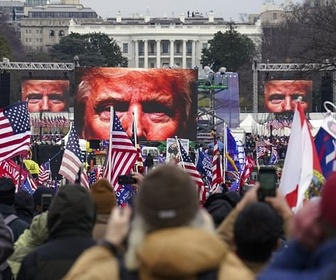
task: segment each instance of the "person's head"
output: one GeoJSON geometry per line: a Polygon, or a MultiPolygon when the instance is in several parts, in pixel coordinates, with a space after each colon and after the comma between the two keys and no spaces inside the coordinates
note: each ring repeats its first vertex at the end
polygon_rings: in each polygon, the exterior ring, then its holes
{"type": "Polygon", "coordinates": [[[16,188],[14,183],[12,179],[10,178],[5,177],[1,177],[0,180],[0,204],[5,204],[11,206],[13,206],[15,201],[15,192],[16,188]]]}
{"type": "Polygon", "coordinates": [[[312,81],[308,80],[271,80],[266,82],[265,86],[264,95],[264,105],[267,112],[275,113],[292,112],[294,111],[296,102],[300,96],[303,99],[301,100],[302,108],[306,111],[309,107],[309,103],[311,98],[312,90],[312,81]]]}
{"type": "Polygon", "coordinates": [[[110,112],[110,106],[113,106],[121,122],[123,127],[130,137],[132,134],[132,120],[134,115],[137,125],[137,132],[139,139],[148,140],[165,140],[169,137],[180,136],[184,136],[188,128],[187,125],[191,117],[192,87],[196,80],[194,73],[190,70],[166,69],[138,69],[116,68],[89,68],[84,70],[77,90],[75,110],[75,125],[81,136],[86,139],[109,139],[110,112]]]}
{"type": "Polygon", "coordinates": [[[35,191],[33,195],[34,202],[35,206],[35,211],[38,213],[40,213],[48,210],[50,206],[52,200],[55,194],[55,190],[52,188],[45,187],[43,186],[39,186],[35,191]]]}
{"type": "Polygon", "coordinates": [[[22,101],[28,100],[28,108],[29,112],[62,112],[68,110],[68,102],[67,102],[69,90],[69,80],[27,80],[22,83],[22,101]]]}
{"type": "Polygon", "coordinates": [[[34,211],[35,207],[34,200],[31,194],[30,194],[26,191],[23,190],[16,193],[15,194],[15,199],[14,206],[17,212],[23,211],[32,216],[33,216],[34,211]]]}
{"type": "Polygon", "coordinates": [[[128,240],[128,248],[126,256],[126,266],[130,269],[136,269],[139,264],[137,257],[137,251],[142,245],[147,234],[157,230],[184,227],[188,227],[201,228],[210,232],[214,232],[214,226],[210,215],[204,210],[199,208],[199,204],[196,186],[188,174],[180,168],[172,165],[162,165],[147,174],[143,179],[139,187],[139,191],[135,203],[135,215],[131,225],[131,229],[128,240]]]}
{"type": "Polygon", "coordinates": [[[95,183],[91,185],[91,194],[95,202],[96,206],[97,214],[110,214],[113,207],[117,206],[117,202],[115,193],[113,188],[109,182],[105,179],[100,179],[95,183]]]}
{"type": "Polygon", "coordinates": [[[272,253],[278,246],[282,231],[283,220],[279,215],[269,204],[261,202],[256,202],[246,206],[238,216],[234,226],[234,239],[236,247],[236,253],[242,260],[257,262],[266,262],[270,257],[272,253]]]}
{"type": "Polygon", "coordinates": [[[73,235],[76,234],[88,236],[92,236],[92,232],[96,218],[96,213],[93,199],[91,195],[84,187],[77,185],[64,185],[58,192],[51,203],[48,214],[47,223],[47,228],[48,226],[50,236],[54,236],[58,234],[68,233],[73,235]]]}

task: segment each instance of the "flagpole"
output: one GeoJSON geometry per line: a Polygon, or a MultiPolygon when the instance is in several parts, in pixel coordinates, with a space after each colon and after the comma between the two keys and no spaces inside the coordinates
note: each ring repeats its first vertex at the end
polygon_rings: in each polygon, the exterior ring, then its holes
{"type": "MultiPolygon", "coordinates": [[[[135,112],[132,112],[133,122],[133,139],[135,148],[137,149],[137,144],[138,146],[137,139],[137,126],[135,112]]],[[[138,170],[138,165],[136,162],[135,166],[135,170],[138,174],[139,171],[138,170]]]]}
{"type": "MultiPolygon", "coordinates": [[[[224,121],[224,132],[223,139],[224,143],[223,160],[223,181],[224,185],[226,182],[226,178],[225,178],[227,167],[227,149],[228,151],[227,146],[227,129],[228,129],[226,124],[224,121]]],[[[217,144],[218,146],[218,143],[217,144]]]]}
{"type": "Polygon", "coordinates": [[[177,145],[180,158],[180,161],[181,159],[183,169],[185,169],[185,167],[181,151],[180,142],[179,143],[178,138],[179,137],[175,136],[176,142],[177,145]]]}
{"type": "Polygon", "coordinates": [[[20,155],[20,166],[19,175],[18,186],[17,190],[19,191],[21,186],[21,182],[22,170],[23,166],[22,168],[23,162],[22,155],[20,155]]]}
{"type": "Polygon", "coordinates": [[[111,179],[112,161],[112,132],[113,126],[114,114],[114,110],[113,106],[110,106],[110,123],[109,140],[109,149],[108,162],[109,160],[108,169],[108,178],[107,178],[110,183],[111,183],[111,179]]]}

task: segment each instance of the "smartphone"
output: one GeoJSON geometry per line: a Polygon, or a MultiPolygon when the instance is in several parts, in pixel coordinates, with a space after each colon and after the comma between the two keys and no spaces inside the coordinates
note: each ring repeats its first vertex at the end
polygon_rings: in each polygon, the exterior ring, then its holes
{"type": "Polygon", "coordinates": [[[42,194],[41,199],[41,203],[42,211],[47,211],[49,208],[51,204],[52,198],[53,198],[52,194],[42,194]]]}
{"type": "Polygon", "coordinates": [[[118,183],[122,185],[129,185],[136,184],[137,182],[136,178],[135,178],[131,175],[122,175],[118,176],[118,183]]]}
{"type": "Polygon", "coordinates": [[[278,178],[276,170],[274,167],[270,167],[266,166],[264,167],[260,167],[258,173],[258,180],[260,184],[260,186],[258,190],[258,200],[260,201],[264,201],[266,196],[276,196],[276,191],[278,183],[278,178]]]}

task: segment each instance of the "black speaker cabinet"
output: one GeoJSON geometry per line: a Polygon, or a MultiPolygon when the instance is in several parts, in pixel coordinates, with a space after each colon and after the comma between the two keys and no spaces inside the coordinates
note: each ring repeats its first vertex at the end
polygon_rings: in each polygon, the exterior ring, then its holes
{"type": "Polygon", "coordinates": [[[0,76],[0,108],[2,108],[6,107],[10,105],[10,73],[6,72],[1,73],[0,76]]]}

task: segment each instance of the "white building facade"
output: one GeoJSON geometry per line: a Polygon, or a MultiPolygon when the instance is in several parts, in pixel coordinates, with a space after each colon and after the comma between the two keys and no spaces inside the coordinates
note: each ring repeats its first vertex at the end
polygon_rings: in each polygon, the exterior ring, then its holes
{"type": "MultiPolygon", "coordinates": [[[[151,18],[148,15],[143,17],[139,16],[128,18],[122,18],[120,13],[114,18],[108,19],[102,23],[93,24],[70,21],[68,30],[69,34],[73,32],[81,34],[94,33],[104,33],[115,40],[121,48],[124,57],[128,59],[128,67],[135,68],[159,68],[167,66],[177,66],[183,68],[192,68],[201,66],[200,61],[202,53],[202,49],[208,47],[208,41],[214,38],[214,34],[220,31],[224,33],[228,27],[223,18],[216,18],[212,12],[208,12],[207,17],[200,16],[186,17],[182,15],[178,18],[151,18]]],[[[242,34],[246,35],[254,41],[256,45],[260,45],[261,31],[261,25],[259,21],[255,24],[237,24],[237,31],[242,34]]]]}

